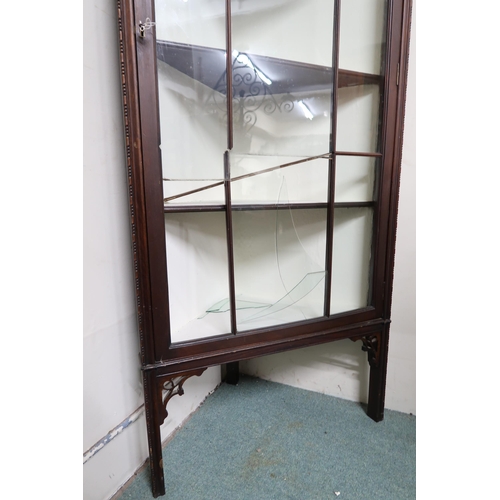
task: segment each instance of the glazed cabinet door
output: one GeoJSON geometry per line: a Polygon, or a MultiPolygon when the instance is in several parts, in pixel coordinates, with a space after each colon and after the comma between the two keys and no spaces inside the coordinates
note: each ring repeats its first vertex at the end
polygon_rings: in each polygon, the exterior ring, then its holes
{"type": "Polygon", "coordinates": [[[402,96],[398,86],[406,4],[398,0],[128,0],[127,31],[129,81],[131,114],[134,171],[138,180],[134,185],[143,213],[142,236],[141,269],[145,331],[150,331],[148,363],[190,355],[189,345],[198,353],[224,346],[240,348],[247,343],[283,340],[353,325],[388,320],[391,261],[395,223],[402,96]]]}

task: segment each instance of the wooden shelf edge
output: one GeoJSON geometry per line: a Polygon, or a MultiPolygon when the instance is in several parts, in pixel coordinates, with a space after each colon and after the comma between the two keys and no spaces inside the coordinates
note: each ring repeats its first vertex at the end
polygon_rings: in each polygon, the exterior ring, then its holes
{"type": "MultiPolygon", "coordinates": [[[[224,49],[206,47],[163,40],[157,40],[157,58],[184,74],[223,94],[225,93],[224,78],[226,68],[225,53],[224,49]]],[[[333,82],[333,72],[331,67],[289,60],[249,53],[244,53],[252,62],[253,66],[263,73],[275,75],[271,85],[260,82],[274,94],[281,94],[309,92],[330,90],[333,82]]],[[[342,88],[365,85],[382,85],[384,76],[345,69],[338,69],[338,87],[342,88]]],[[[242,69],[242,65],[238,65],[238,70],[242,69]]],[[[248,71],[253,71],[249,66],[248,71]]]]}

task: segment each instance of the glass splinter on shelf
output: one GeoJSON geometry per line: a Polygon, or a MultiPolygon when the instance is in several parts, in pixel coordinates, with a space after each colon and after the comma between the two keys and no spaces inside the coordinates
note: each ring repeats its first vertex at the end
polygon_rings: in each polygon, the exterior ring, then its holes
{"type": "MultiPolygon", "coordinates": [[[[209,308],[206,311],[203,315],[197,319],[201,319],[210,313],[222,313],[230,311],[230,303],[228,297],[219,301],[209,308]]],[[[273,305],[268,303],[260,303],[253,301],[246,300],[236,297],[236,309],[239,310],[244,309],[263,308],[267,308],[273,305]]]]}
{"type": "Polygon", "coordinates": [[[239,322],[244,323],[264,317],[280,311],[289,307],[295,304],[305,297],[324,279],[326,272],[324,271],[318,271],[320,272],[309,273],[291,290],[283,297],[273,304],[264,309],[260,310],[252,315],[245,318],[239,322]]]}
{"type": "MultiPolygon", "coordinates": [[[[284,323],[321,315],[323,304],[318,304],[313,301],[305,305],[304,311],[298,303],[307,296],[325,279],[326,271],[309,254],[299,236],[294,219],[294,212],[289,206],[288,210],[274,210],[273,234],[269,234],[274,240],[274,256],[269,253],[265,257],[269,261],[274,261],[274,270],[272,284],[274,299],[266,302],[256,299],[255,295],[268,288],[262,275],[257,271],[251,283],[244,279],[237,280],[237,291],[242,291],[236,295],[236,309],[238,313],[238,324],[243,325],[267,317],[273,323],[284,323]],[[291,316],[287,314],[283,317],[273,316],[277,313],[297,305],[291,316]]],[[[201,318],[211,313],[221,313],[226,312],[230,309],[229,298],[217,302],[207,309],[201,318]]],[[[288,202],[288,196],[285,179],[283,177],[276,205],[286,206],[288,202]]]]}
{"type": "MultiPolygon", "coordinates": [[[[296,303],[307,295],[324,279],[326,271],[320,271],[318,272],[308,273],[293,289],[277,301],[273,303],[261,303],[238,297],[236,299],[236,310],[253,309],[262,309],[252,315],[245,318],[240,322],[248,322],[280,311],[296,303]]],[[[229,302],[227,298],[218,302],[212,306],[201,316],[197,319],[201,319],[210,313],[221,313],[229,311],[230,307],[229,302]]]]}

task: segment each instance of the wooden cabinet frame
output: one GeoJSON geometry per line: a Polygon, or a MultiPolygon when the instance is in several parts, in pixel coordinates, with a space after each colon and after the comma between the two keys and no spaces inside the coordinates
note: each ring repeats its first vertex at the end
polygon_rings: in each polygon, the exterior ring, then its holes
{"type": "MultiPolygon", "coordinates": [[[[370,305],[361,309],[305,321],[181,343],[172,344],[170,338],[163,192],[161,180],[161,161],[159,145],[159,121],[155,40],[147,31],[143,37],[145,20],[155,21],[154,4],[151,0],[118,0],[119,36],[127,167],[138,323],[140,340],[153,495],[157,497],[165,494],[160,427],[167,415],[166,405],[172,396],[182,393],[183,382],[189,377],[201,374],[207,367],[227,364],[228,381],[236,382],[238,375],[238,362],[260,356],[348,338],[359,342],[367,353],[370,370],[368,414],[375,421],[383,420],[397,216],[408,58],[411,0],[387,0],[385,71],[381,78],[383,88],[382,127],[380,136],[378,195],[374,204],[374,225],[372,249],[372,299],[370,305]]],[[[337,85],[349,85],[368,76],[347,71],[338,71],[333,78],[337,85]]],[[[226,215],[230,225],[231,210],[219,207],[226,215]]],[[[340,9],[340,0],[336,0],[336,11],[340,9]]],[[[328,217],[328,225],[333,225],[332,216],[328,217]]],[[[336,150],[336,155],[350,154],[336,150]]],[[[228,87],[228,98],[233,87],[228,87]]]]}

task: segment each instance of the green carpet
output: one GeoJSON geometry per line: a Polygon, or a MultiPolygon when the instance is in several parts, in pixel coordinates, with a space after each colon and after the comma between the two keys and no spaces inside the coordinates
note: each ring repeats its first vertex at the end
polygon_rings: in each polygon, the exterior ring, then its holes
{"type": "MultiPolygon", "coordinates": [[[[366,416],[364,405],[255,378],[242,377],[238,386],[222,384],[205,402],[165,448],[163,453],[166,487],[165,500],[312,500],[403,500],[416,498],[416,455],[415,451],[416,417],[386,409],[384,421],[376,423],[366,416]]],[[[137,477],[121,496],[120,500],[152,499],[148,466],[137,477]]]]}

